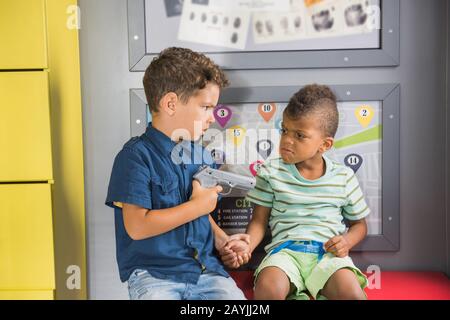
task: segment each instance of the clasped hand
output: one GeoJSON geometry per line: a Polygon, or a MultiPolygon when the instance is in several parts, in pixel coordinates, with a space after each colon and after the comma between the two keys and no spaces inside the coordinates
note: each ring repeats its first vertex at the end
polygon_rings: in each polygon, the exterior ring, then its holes
{"type": "Polygon", "coordinates": [[[225,266],[229,268],[238,268],[243,265],[249,262],[251,257],[250,246],[250,236],[247,234],[235,234],[230,236],[229,236],[227,240],[222,247],[218,249],[222,261],[225,266]]]}

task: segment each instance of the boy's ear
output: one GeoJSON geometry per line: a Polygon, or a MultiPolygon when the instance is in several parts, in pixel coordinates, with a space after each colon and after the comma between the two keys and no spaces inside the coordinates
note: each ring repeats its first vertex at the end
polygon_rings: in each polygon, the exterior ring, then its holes
{"type": "Polygon", "coordinates": [[[323,142],[320,148],[320,151],[323,153],[331,149],[334,144],[334,138],[330,137],[326,137],[323,142]]]}
{"type": "Polygon", "coordinates": [[[161,99],[159,105],[161,111],[166,113],[170,116],[173,116],[175,113],[178,100],[178,97],[176,93],[172,92],[167,92],[161,99]]]}

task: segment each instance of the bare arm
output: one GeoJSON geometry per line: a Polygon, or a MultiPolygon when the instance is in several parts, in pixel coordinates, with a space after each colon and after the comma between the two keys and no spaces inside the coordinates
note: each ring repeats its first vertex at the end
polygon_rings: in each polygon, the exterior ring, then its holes
{"type": "Polygon", "coordinates": [[[247,228],[246,233],[250,235],[250,252],[253,252],[256,247],[257,247],[264,237],[266,230],[269,218],[271,212],[271,208],[259,205],[255,205],[253,214],[252,219],[247,228]]]}
{"type": "Polygon", "coordinates": [[[364,239],[367,234],[367,224],[365,219],[360,219],[362,220],[350,221],[349,220],[350,226],[347,233],[343,235],[336,236],[332,238],[324,244],[325,250],[334,254],[338,257],[343,257],[347,256],[350,250],[360,242],[364,239]]]}
{"type": "Polygon", "coordinates": [[[190,200],[177,206],[171,208],[155,210],[150,210],[131,204],[124,203],[122,208],[125,228],[130,237],[134,240],[140,240],[151,237],[156,236],[174,229],[205,214],[209,214],[216,206],[218,193],[223,189],[219,186],[211,188],[202,188],[197,181],[193,181],[193,189],[192,196],[190,200]]]}
{"type": "Polygon", "coordinates": [[[249,244],[230,241],[222,251],[220,252],[222,261],[228,268],[236,268],[248,262],[252,253],[262,240],[264,237],[271,210],[271,208],[258,205],[255,205],[255,207],[252,218],[247,228],[246,233],[249,237],[249,244]],[[241,256],[240,252],[246,253],[248,251],[248,256],[241,256]]]}
{"type": "Polygon", "coordinates": [[[170,208],[157,210],[150,210],[131,204],[123,203],[123,215],[125,228],[130,237],[134,240],[140,240],[158,235],[174,229],[179,226],[200,217],[198,210],[196,210],[195,205],[191,200],[178,206],[170,208]]]}
{"type": "Polygon", "coordinates": [[[366,237],[367,233],[367,224],[365,219],[360,219],[362,220],[353,221],[349,221],[350,226],[348,231],[346,235],[345,235],[349,244],[350,248],[350,249],[357,245],[360,242],[366,237]]]}
{"type": "Polygon", "coordinates": [[[209,215],[209,220],[211,224],[214,235],[215,245],[216,249],[218,249],[218,250],[224,246],[227,242],[229,237],[216,223],[212,217],[213,216],[209,215]]]}

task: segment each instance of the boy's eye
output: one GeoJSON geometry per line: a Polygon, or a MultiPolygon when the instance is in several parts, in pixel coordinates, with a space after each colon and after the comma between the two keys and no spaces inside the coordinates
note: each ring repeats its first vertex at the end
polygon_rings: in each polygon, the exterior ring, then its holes
{"type": "Polygon", "coordinates": [[[305,136],[304,135],[300,133],[296,133],[296,138],[299,139],[303,139],[305,136]]]}
{"type": "Polygon", "coordinates": [[[287,130],[283,128],[281,128],[280,131],[281,134],[283,135],[287,133],[287,130]]]}

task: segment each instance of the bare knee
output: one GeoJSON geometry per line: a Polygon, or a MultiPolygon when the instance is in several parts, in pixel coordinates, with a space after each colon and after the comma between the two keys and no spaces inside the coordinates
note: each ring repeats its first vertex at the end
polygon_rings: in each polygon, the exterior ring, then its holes
{"type": "Polygon", "coordinates": [[[290,283],[288,278],[284,272],[280,269],[275,267],[267,267],[262,270],[258,276],[256,283],[254,292],[254,296],[256,300],[285,300],[290,290],[290,283]]]}
{"type": "Polygon", "coordinates": [[[346,300],[367,300],[366,296],[363,291],[364,290],[359,287],[354,287],[350,288],[345,288],[345,290],[338,290],[337,299],[346,300]]]}
{"type": "Polygon", "coordinates": [[[366,296],[363,290],[360,285],[358,280],[355,274],[351,270],[347,269],[341,269],[331,276],[321,293],[326,297],[331,300],[366,300],[366,296]]]}
{"type": "Polygon", "coordinates": [[[269,279],[259,278],[257,282],[255,287],[254,296],[256,300],[284,300],[286,297],[288,292],[281,286],[268,280],[269,279]]]}

